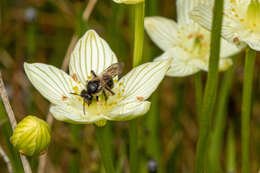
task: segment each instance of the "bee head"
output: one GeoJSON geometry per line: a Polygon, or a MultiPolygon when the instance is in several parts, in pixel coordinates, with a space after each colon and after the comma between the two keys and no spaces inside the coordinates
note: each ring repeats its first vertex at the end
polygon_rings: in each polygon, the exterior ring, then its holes
{"type": "Polygon", "coordinates": [[[94,97],[85,90],[82,90],[80,96],[84,98],[86,101],[91,102],[93,98],[94,97]]]}

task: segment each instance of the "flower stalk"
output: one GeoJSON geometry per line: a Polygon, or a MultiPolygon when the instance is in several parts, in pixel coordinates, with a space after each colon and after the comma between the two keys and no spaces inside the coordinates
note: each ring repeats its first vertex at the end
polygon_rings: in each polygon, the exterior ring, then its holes
{"type": "Polygon", "coordinates": [[[107,124],[106,126],[100,127],[96,127],[95,130],[97,141],[99,146],[99,150],[101,157],[102,162],[106,171],[106,173],[114,173],[115,171],[113,163],[113,160],[111,146],[111,137],[106,133],[109,133],[109,128],[107,124]]]}
{"type": "MultiPolygon", "coordinates": [[[[6,110],[13,132],[17,124],[17,121],[16,121],[14,113],[12,109],[8,98],[7,91],[6,91],[2,77],[2,73],[0,71],[0,94],[6,110]]],[[[20,154],[20,156],[24,170],[25,173],[32,173],[32,171],[29,163],[26,157],[25,156],[20,154]]]]}
{"type": "Polygon", "coordinates": [[[250,140],[250,120],[252,99],[252,95],[253,77],[255,63],[256,53],[257,52],[250,48],[248,48],[246,52],[246,57],[245,61],[244,74],[243,88],[242,109],[242,126],[241,130],[242,138],[242,173],[245,173],[250,172],[249,164],[250,140]]]}
{"type": "Polygon", "coordinates": [[[215,125],[212,134],[210,143],[209,154],[209,158],[210,172],[215,173],[220,171],[221,166],[219,158],[220,158],[221,149],[223,142],[224,135],[224,131],[226,126],[226,121],[228,100],[230,93],[233,78],[235,69],[235,62],[234,65],[226,72],[222,83],[221,82],[221,86],[219,94],[219,99],[217,105],[216,111],[215,125]]]}
{"type": "Polygon", "coordinates": [[[203,93],[202,75],[201,72],[198,72],[198,73],[194,75],[194,79],[195,91],[196,103],[197,111],[197,115],[199,121],[200,118],[200,113],[202,101],[203,93]]]}
{"type": "MultiPolygon", "coordinates": [[[[136,4],[134,8],[135,12],[135,16],[134,37],[134,47],[133,62],[133,66],[135,67],[141,64],[142,60],[143,49],[144,33],[144,20],[145,6],[145,2],[141,2],[141,3],[136,4]]],[[[129,133],[130,141],[130,172],[138,172],[138,162],[139,164],[138,157],[138,134],[137,127],[138,129],[137,120],[132,120],[130,123],[130,129],[129,133]]]]}
{"type": "Polygon", "coordinates": [[[235,139],[234,128],[232,123],[231,121],[230,126],[228,132],[227,140],[226,155],[227,161],[226,168],[226,172],[237,172],[236,169],[236,146],[235,148],[236,143],[235,139]]]}
{"type": "Polygon", "coordinates": [[[222,16],[224,1],[222,0],[218,0],[220,1],[215,1],[214,9],[213,26],[212,24],[211,44],[210,55],[209,66],[209,70],[206,85],[203,101],[200,119],[200,130],[199,137],[197,145],[196,156],[195,169],[195,173],[201,173],[205,172],[207,154],[207,150],[206,147],[208,143],[208,138],[210,129],[211,117],[215,101],[218,81],[218,69],[219,65],[220,47],[220,39],[222,19],[224,17],[222,16]]]}

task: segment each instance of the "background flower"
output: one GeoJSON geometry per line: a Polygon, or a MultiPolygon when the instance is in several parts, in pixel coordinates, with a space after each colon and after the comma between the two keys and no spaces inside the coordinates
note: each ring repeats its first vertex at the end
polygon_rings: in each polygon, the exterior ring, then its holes
{"type": "MultiPolygon", "coordinates": [[[[260,51],[260,5],[258,0],[236,0],[232,1],[229,0],[225,1],[225,6],[223,16],[224,16],[222,30],[222,36],[226,39],[231,43],[235,43],[240,47],[244,47],[246,43],[253,49],[260,51]]],[[[211,31],[212,15],[212,8],[213,8],[212,4],[200,4],[191,12],[191,18],[207,29],[211,31]]]]}
{"type": "MultiPolygon", "coordinates": [[[[175,21],[162,17],[147,17],[145,20],[145,28],[148,34],[158,47],[159,47],[165,52],[159,57],[155,59],[158,60],[170,58],[173,59],[171,67],[167,73],[167,75],[172,76],[184,76],[191,75],[201,70],[208,71],[208,66],[210,43],[210,32],[209,32],[194,22],[190,19],[189,14],[193,8],[200,3],[196,0],[177,0],[177,24],[175,21]]],[[[233,44],[229,43],[222,38],[221,56],[220,65],[219,69],[222,71],[227,69],[232,64],[232,60],[227,58],[241,51],[233,44]]]]}

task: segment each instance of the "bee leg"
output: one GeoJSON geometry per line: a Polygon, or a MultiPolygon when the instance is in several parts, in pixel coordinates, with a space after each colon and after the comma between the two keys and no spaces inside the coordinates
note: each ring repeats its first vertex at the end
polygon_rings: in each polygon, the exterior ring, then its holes
{"type": "Polygon", "coordinates": [[[91,75],[92,73],[93,77],[97,77],[96,73],[92,70],[91,71],[91,75]]]}
{"type": "Polygon", "coordinates": [[[108,98],[105,91],[103,91],[103,94],[104,96],[106,102],[108,98]]]}
{"type": "Polygon", "coordinates": [[[85,104],[86,100],[84,98],[83,103],[83,112],[85,116],[85,104]]]}
{"type": "Polygon", "coordinates": [[[99,96],[96,96],[96,100],[98,103],[99,100],[99,96]]]}
{"type": "Polygon", "coordinates": [[[110,88],[106,87],[105,88],[111,95],[115,95],[115,94],[110,88]]]}

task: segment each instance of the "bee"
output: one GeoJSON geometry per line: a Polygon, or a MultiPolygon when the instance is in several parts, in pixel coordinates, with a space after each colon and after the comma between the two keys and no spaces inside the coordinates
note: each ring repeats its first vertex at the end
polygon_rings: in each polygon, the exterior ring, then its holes
{"type": "Polygon", "coordinates": [[[92,79],[86,82],[86,88],[81,91],[80,94],[74,93],[72,93],[70,94],[77,95],[83,98],[83,111],[85,115],[85,103],[89,104],[87,105],[89,106],[92,102],[93,98],[96,97],[96,101],[98,102],[99,100],[99,96],[104,95],[105,101],[108,99],[108,95],[115,95],[115,94],[112,90],[114,86],[113,78],[119,75],[121,75],[124,67],[124,63],[120,62],[119,63],[115,63],[111,65],[106,69],[99,75],[97,75],[92,69],[91,71],[92,79]]]}

